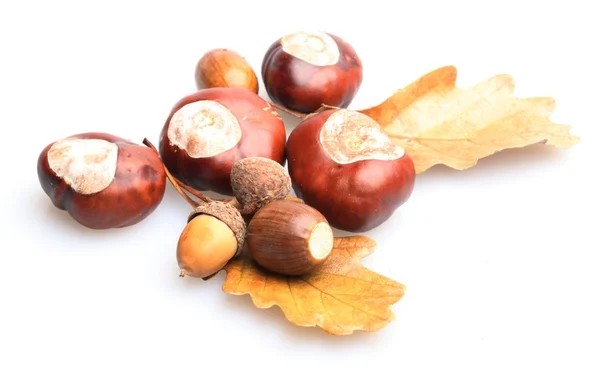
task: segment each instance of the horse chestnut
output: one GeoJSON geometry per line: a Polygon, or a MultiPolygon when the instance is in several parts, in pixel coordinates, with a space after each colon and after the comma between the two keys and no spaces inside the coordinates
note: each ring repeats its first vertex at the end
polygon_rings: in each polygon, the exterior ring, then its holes
{"type": "Polygon", "coordinates": [[[64,138],[49,144],[42,151],[38,158],[37,167],[38,178],[42,188],[56,207],[67,212],[78,222],[84,226],[94,229],[120,228],[133,225],[141,221],[151,214],[163,199],[166,186],[166,174],[162,163],[156,152],[149,148],[110,134],[102,133],[83,133],[64,138]]]}
{"type": "Polygon", "coordinates": [[[356,232],[366,231],[376,227],[388,219],[398,207],[405,203],[412,193],[415,180],[415,168],[412,160],[401,147],[394,144],[376,121],[362,113],[345,109],[328,110],[304,120],[291,132],[287,144],[288,168],[294,191],[308,204],[314,207],[324,215],[331,226],[345,231],[356,232]]]}
{"type": "Polygon", "coordinates": [[[264,55],[261,68],[263,81],[268,95],[274,102],[292,110],[302,113],[312,113],[318,109],[324,104],[341,108],[347,108],[356,94],[362,83],[362,62],[351,45],[337,36],[328,33],[318,32],[310,33],[298,32],[283,36],[272,44],[264,55]]]}
{"type": "Polygon", "coordinates": [[[230,183],[230,172],[234,162],[247,157],[261,157],[268,158],[281,164],[285,165],[285,150],[286,132],[283,120],[269,103],[248,89],[233,87],[228,88],[216,87],[201,90],[185,97],[176,103],[168,117],[160,135],[159,150],[162,159],[169,172],[182,182],[197,190],[209,190],[226,195],[234,194],[230,183]]]}

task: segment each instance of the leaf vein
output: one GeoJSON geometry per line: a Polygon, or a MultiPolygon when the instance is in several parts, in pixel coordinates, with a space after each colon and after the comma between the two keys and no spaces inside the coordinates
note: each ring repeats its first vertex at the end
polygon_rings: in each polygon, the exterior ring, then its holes
{"type": "Polygon", "coordinates": [[[246,265],[246,261],[242,261],[242,263],[239,278],[237,283],[235,287],[235,292],[239,292],[239,287],[244,278],[244,272],[246,265]]]}
{"type": "Polygon", "coordinates": [[[322,291],[320,294],[321,304],[322,304],[326,314],[333,323],[336,326],[342,330],[344,330],[335,319],[333,316],[333,314],[331,313],[326,305],[324,298],[324,294],[322,291]]]}
{"type": "Polygon", "coordinates": [[[293,301],[295,308],[300,315],[301,316],[303,317],[304,315],[300,309],[299,308],[298,303],[292,290],[291,283],[290,285],[290,281],[289,277],[286,281],[288,288],[290,294],[293,300],[293,301]]]}
{"type": "Polygon", "coordinates": [[[373,314],[360,308],[353,305],[343,300],[342,300],[335,296],[329,293],[322,290],[309,282],[305,279],[304,280],[305,282],[314,288],[318,291],[331,297],[345,305],[349,306],[351,308],[359,311],[367,315],[375,318],[381,320],[386,320],[386,318],[381,317],[375,314],[373,314]]]}
{"type": "MultiPolygon", "coordinates": [[[[355,281],[359,280],[362,282],[384,287],[393,288],[398,285],[392,285],[384,283],[381,283],[364,279],[358,277],[354,277],[348,276],[344,274],[340,274],[315,271],[314,275],[309,278],[302,278],[302,280],[308,283],[308,279],[313,278],[315,274],[316,275],[322,275],[326,277],[331,277],[331,276],[344,278],[347,279],[355,281]]],[[[370,271],[369,270],[365,268],[366,271],[370,271]]],[[[395,283],[394,281],[390,280],[391,281],[395,283]]]]}

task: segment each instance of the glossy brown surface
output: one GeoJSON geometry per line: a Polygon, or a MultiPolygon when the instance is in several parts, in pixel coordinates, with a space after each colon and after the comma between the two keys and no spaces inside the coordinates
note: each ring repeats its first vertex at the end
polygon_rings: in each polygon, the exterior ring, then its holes
{"type": "Polygon", "coordinates": [[[212,88],[204,89],[185,97],[175,104],[166,120],[160,135],[159,150],[162,160],[172,174],[187,185],[201,191],[209,190],[226,195],[233,195],[230,183],[230,172],[233,165],[239,159],[255,156],[269,158],[283,165],[285,164],[285,149],[286,133],[284,123],[272,107],[261,97],[246,89],[240,88],[212,88]],[[228,108],[235,116],[240,124],[242,135],[240,142],[233,148],[214,156],[194,159],[181,149],[171,144],[167,136],[167,132],[170,121],[174,113],[187,104],[201,100],[212,100],[218,102],[228,108]]]}
{"type": "Polygon", "coordinates": [[[258,82],[256,74],[246,59],[236,52],[228,49],[213,49],[202,56],[198,62],[196,67],[195,74],[196,85],[198,89],[217,87],[235,87],[246,88],[258,94],[258,82]]]}
{"type": "Polygon", "coordinates": [[[296,194],[308,204],[314,207],[324,215],[332,227],[351,232],[364,232],[376,227],[388,219],[396,209],[407,201],[413,191],[415,178],[414,164],[408,155],[392,161],[366,160],[343,165],[335,162],[322,150],[319,138],[320,131],[327,118],[335,111],[329,110],[301,122],[290,134],[287,144],[288,168],[296,194]]]}
{"type": "Polygon", "coordinates": [[[113,135],[102,133],[85,133],[74,135],[68,138],[91,139],[102,139],[118,145],[118,156],[116,173],[113,181],[107,188],[95,194],[83,195],[76,192],[53,172],[48,163],[48,152],[53,143],[46,146],[39,155],[37,166],[37,171],[40,184],[45,193],[49,196],[54,206],[62,210],[66,210],[76,221],[85,226],[94,229],[104,229],[126,227],[140,222],[151,214],[162,201],[166,186],[166,174],[162,163],[156,152],[146,146],[137,144],[113,135]]]}
{"type": "Polygon", "coordinates": [[[272,44],[266,52],[262,62],[261,71],[266,90],[271,100],[292,110],[303,113],[311,113],[320,108],[322,104],[345,108],[349,106],[360,87],[362,82],[362,62],[352,46],[339,37],[329,34],[337,43],[340,53],[340,58],[337,64],[329,66],[315,66],[284,51],[279,40],[272,44]]]}
{"type": "Polygon", "coordinates": [[[248,224],[246,240],[247,247],[253,259],[262,267],[272,272],[284,275],[299,275],[306,274],[325,261],[325,258],[318,260],[310,255],[308,243],[312,229],[320,222],[326,222],[325,217],[315,209],[303,203],[287,200],[276,200],[259,209],[248,224]]]}

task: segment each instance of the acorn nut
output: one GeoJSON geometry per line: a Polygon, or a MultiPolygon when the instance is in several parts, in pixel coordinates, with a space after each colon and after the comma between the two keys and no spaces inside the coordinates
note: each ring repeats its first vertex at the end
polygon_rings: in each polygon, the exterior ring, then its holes
{"type": "Polygon", "coordinates": [[[239,254],[243,246],[246,232],[246,225],[238,210],[230,204],[218,201],[210,201],[199,206],[189,215],[187,224],[181,234],[177,246],[177,261],[181,271],[180,276],[187,276],[199,278],[208,278],[215,274],[225,266],[229,260],[239,254]]]}
{"type": "Polygon", "coordinates": [[[245,58],[233,50],[222,48],[218,48],[209,51],[201,57],[196,66],[195,75],[196,85],[198,89],[217,87],[234,87],[245,88],[257,94],[259,90],[257,77],[255,72],[245,58]]]}
{"type": "Polygon", "coordinates": [[[235,162],[232,167],[230,177],[232,189],[237,201],[242,205],[241,212],[244,215],[253,214],[259,209],[272,201],[285,198],[290,192],[292,188],[290,176],[282,165],[270,159],[262,157],[247,157],[235,162]]]}
{"type": "Polygon", "coordinates": [[[264,268],[275,273],[294,276],[306,274],[312,271],[324,262],[332,251],[334,238],[332,230],[324,216],[315,209],[301,202],[290,200],[275,200],[258,210],[248,224],[246,237],[245,241],[250,254],[257,263],[264,268]]]}

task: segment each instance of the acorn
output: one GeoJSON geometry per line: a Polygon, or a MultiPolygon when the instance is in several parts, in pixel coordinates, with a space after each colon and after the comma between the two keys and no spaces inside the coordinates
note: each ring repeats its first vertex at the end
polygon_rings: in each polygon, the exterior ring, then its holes
{"type": "Polygon", "coordinates": [[[218,48],[209,51],[202,56],[197,63],[195,73],[196,88],[200,89],[216,87],[238,87],[245,88],[257,94],[259,90],[258,82],[256,74],[245,58],[233,50],[222,48],[218,48]]]}
{"type": "Polygon", "coordinates": [[[264,206],[257,211],[248,224],[245,242],[250,254],[257,264],[272,272],[283,275],[295,276],[308,274],[324,263],[332,251],[334,238],[332,230],[324,216],[314,208],[301,202],[290,200],[275,200],[264,206]]]}
{"type": "Polygon", "coordinates": [[[239,211],[233,205],[219,201],[209,201],[198,206],[188,217],[187,224],[183,230],[178,241],[176,255],[178,264],[181,270],[180,277],[187,276],[208,279],[222,269],[230,259],[240,254],[244,244],[244,238],[246,234],[246,225],[239,211]]]}
{"type": "Polygon", "coordinates": [[[285,168],[277,162],[267,158],[261,157],[248,157],[236,161],[233,165],[230,174],[230,182],[234,195],[241,206],[240,210],[242,215],[249,215],[254,213],[262,207],[275,200],[283,199],[291,192],[291,179],[285,168]]]}

